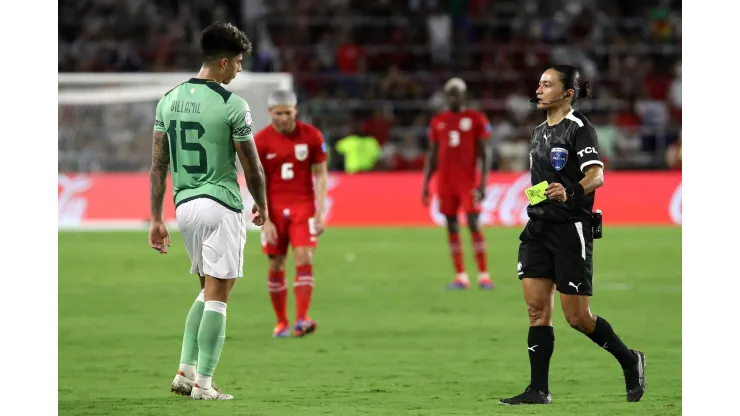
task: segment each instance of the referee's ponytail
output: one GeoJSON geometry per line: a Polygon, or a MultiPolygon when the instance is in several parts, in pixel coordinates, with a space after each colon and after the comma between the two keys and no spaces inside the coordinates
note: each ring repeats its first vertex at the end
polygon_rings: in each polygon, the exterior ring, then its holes
{"type": "Polygon", "coordinates": [[[580,77],[580,73],[577,68],[570,65],[556,65],[550,68],[558,72],[560,76],[560,79],[564,86],[563,89],[566,91],[570,89],[574,90],[572,101],[573,104],[579,99],[590,98],[592,95],[592,90],[590,82],[581,82],[580,77]]]}
{"type": "Polygon", "coordinates": [[[592,96],[592,90],[590,82],[586,81],[582,82],[578,89],[575,91],[578,91],[578,97],[579,99],[584,98],[591,98],[592,96]]]}

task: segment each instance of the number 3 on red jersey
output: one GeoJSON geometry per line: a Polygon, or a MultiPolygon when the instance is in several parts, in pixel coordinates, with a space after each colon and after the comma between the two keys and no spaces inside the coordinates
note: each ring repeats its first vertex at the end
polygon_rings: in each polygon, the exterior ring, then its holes
{"type": "Polygon", "coordinates": [[[449,146],[451,147],[455,147],[459,146],[460,142],[460,134],[459,132],[454,130],[450,130],[448,134],[449,138],[449,146]]]}

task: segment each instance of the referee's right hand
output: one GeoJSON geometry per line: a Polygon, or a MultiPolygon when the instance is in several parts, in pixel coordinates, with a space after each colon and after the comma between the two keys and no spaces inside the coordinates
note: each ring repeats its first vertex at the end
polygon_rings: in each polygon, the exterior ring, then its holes
{"type": "Polygon", "coordinates": [[[550,199],[563,202],[567,202],[567,195],[565,189],[563,185],[559,183],[550,183],[545,191],[545,195],[550,199]]]}

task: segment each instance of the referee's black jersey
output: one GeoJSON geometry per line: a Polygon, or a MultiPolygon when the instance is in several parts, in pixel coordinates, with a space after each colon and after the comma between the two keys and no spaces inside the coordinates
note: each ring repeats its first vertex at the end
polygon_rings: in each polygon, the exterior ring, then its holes
{"type": "MultiPolygon", "coordinates": [[[[599,147],[594,127],[581,112],[571,109],[565,118],[555,126],[548,126],[546,121],[534,129],[530,142],[530,169],[532,186],[544,181],[551,183],[559,183],[566,187],[581,181],[585,176],[583,172],[587,167],[596,164],[604,167],[599,154],[599,147]]],[[[548,199],[534,206],[530,205],[527,209],[528,215],[531,219],[555,222],[577,222],[590,220],[594,204],[595,192],[582,196],[579,200],[569,197],[565,203],[548,199]]]]}

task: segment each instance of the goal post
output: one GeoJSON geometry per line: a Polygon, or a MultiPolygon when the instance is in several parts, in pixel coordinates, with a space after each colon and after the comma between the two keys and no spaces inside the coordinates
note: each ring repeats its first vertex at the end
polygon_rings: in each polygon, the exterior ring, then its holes
{"type": "MultiPolygon", "coordinates": [[[[88,106],[146,103],[157,102],[167,91],[194,76],[190,73],[59,73],[58,78],[58,100],[60,113],[63,107],[90,105],[88,106]]],[[[241,73],[228,85],[223,85],[226,89],[235,93],[245,99],[249,105],[256,131],[270,124],[266,107],[267,99],[270,93],[277,89],[293,90],[293,76],[288,73],[247,73],[241,73]]]]}

